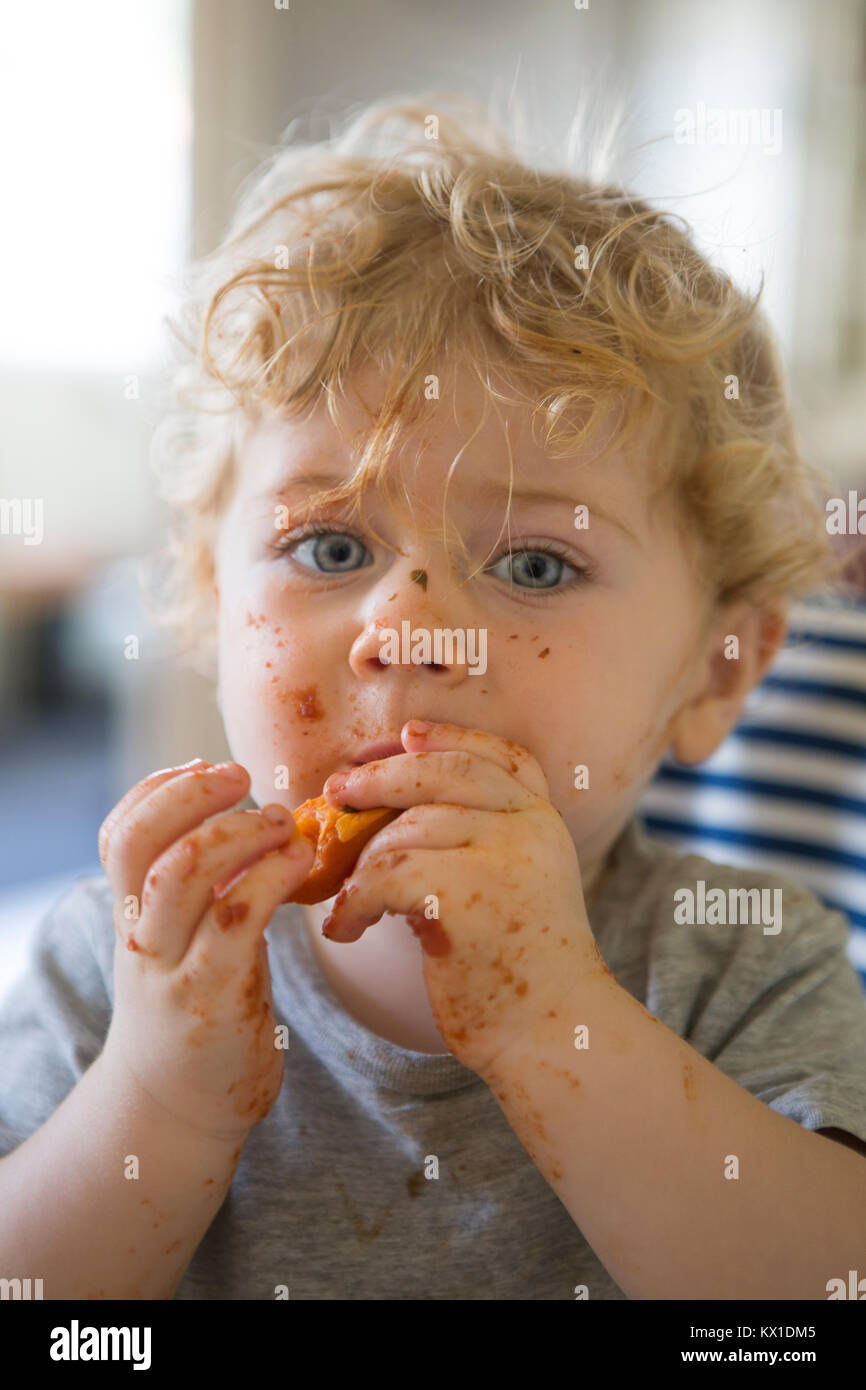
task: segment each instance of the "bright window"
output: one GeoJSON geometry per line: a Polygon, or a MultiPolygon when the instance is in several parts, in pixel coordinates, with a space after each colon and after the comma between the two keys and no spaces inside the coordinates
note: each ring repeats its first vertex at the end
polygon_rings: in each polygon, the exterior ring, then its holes
{"type": "Polygon", "coordinates": [[[64,0],[43,0],[38,4],[6,6],[0,28],[0,119],[4,213],[0,235],[0,362],[17,367],[117,370],[145,369],[161,358],[165,340],[161,320],[176,299],[170,281],[185,258],[188,240],[191,154],[190,0],[88,0],[83,7],[64,0]]]}

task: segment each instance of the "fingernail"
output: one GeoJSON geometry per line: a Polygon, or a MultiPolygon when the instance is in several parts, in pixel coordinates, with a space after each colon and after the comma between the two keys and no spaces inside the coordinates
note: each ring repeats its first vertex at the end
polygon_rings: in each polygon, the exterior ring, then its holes
{"type": "Polygon", "coordinates": [[[277,803],[272,803],[262,808],[262,816],[271,823],[278,825],[286,825],[292,818],[287,810],[277,803]]]}
{"type": "Polygon", "coordinates": [[[178,766],[178,770],[185,770],[196,766],[202,763],[202,758],[196,758],[186,763],[178,766]]]}
{"type": "Polygon", "coordinates": [[[432,724],[426,721],[416,720],[409,720],[407,727],[410,735],[423,735],[427,733],[433,728],[432,724]]]}
{"type": "Polygon", "coordinates": [[[348,780],[350,774],[344,772],[331,775],[326,782],[324,790],[329,794],[334,794],[340,792],[343,788],[348,780]]]}

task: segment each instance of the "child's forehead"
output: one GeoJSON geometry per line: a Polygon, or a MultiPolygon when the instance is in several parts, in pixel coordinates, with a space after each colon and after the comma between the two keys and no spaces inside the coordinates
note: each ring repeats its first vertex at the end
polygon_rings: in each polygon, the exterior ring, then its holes
{"type": "MultiPolygon", "coordinates": [[[[449,497],[490,504],[511,499],[578,501],[593,490],[610,499],[649,493],[650,472],[632,453],[613,449],[603,454],[604,431],[594,442],[566,457],[554,457],[545,446],[543,424],[528,405],[493,406],[478,383],[462,382],[452,397],[436,402],[436,408],[401,420],[399,437],[367,484],[367,493],[381,490],[382,480],[416,489],[435,476],[438,490],[447,483],[449,497]]],[[[264,411],[250,430],[242,456],[246,490],[277,492],[302,485],[323,488],[347,482],[353,476],[377,422],[385,394],[382,378],[369,372],[354,381],[336,407],[336,422],[332,417],[323,393],[312,409],[298,415],[264,411]]]]}
{"type": "Polygon", "coordinates": [[[323,388],[313,406],[301,414],[280,413],[267,406],[262,412],[254,433],[272,437],[274,442],[289,448],[305,448],[318,442],[339,450],[347,462],[360,453],[375,430],[382,425],[398,425],[400,453],[406,456],[414,450],[469,447],[474,439],[508,439],[525,446],[531,439],[532,410],[526,405],[494,406],[489,394],[468,379],[460,381],[443,396],[437,395],[443,383],[431,376],[430,395],[414,404],[404,396],[398,405],[392,396],[389,401],[384,379],[370,370],[347,381],[342,394],[333,393],[330,405],[323,388]]]}

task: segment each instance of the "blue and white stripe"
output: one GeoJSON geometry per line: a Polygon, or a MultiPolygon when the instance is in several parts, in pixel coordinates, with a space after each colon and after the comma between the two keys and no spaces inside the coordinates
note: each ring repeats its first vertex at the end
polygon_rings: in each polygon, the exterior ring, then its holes
{"type": "Polygon", "coordinates": [[[665,757],[638,808],[649,833],[674,846],[712,860],[774,871],[810,888],[829,907],[843,911],[853,927],[848,953],[866,988],[866,602],[833,607],[807,602],[792,611],[789,637],[763,682],[748,696],[741,722],[712,757],[697,767],[684,767],[665,757]]]}

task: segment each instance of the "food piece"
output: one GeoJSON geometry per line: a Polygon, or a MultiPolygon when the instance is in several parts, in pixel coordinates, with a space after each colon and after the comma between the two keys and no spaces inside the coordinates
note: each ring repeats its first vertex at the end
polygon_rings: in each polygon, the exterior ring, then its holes
{"type": "Polygon", "coordinates": [[[311,905],[327,900],[336,895],[346,878],[350,876],[364,847],[376,832],[402,813],[400,808],[375,808],[358,811],[347,811],[331,806],[322,795],[302,803],[292,814],[299,832],[316,846],[316,857],[309,875],[285,901],[311,905]]]}

